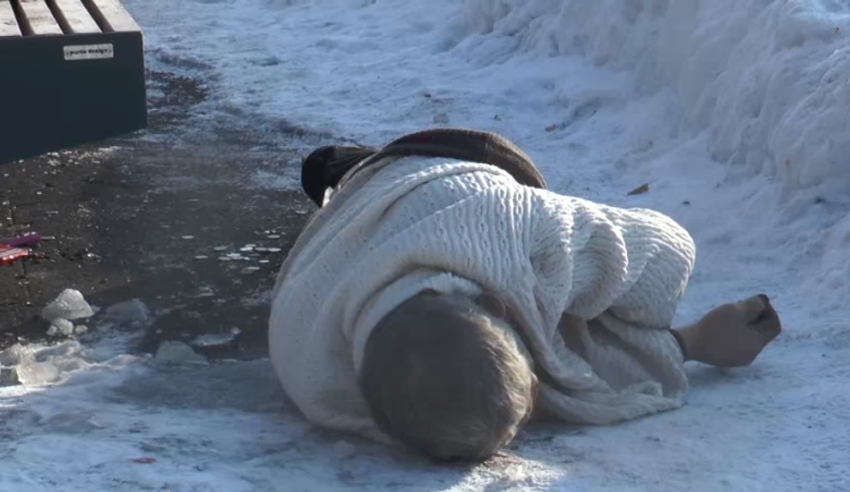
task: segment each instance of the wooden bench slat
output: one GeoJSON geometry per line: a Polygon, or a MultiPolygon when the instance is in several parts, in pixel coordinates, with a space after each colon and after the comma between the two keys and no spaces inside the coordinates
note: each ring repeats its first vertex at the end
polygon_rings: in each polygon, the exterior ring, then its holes
{"type": "Polygon", "coordinates": [[[62,35],[63,32],[46,3],[42,0],[20,0],[20,7],[26,19],[27,24],[33,35],[62,35]]]}
{"type": "MultiPolygon", "coordinates": [[[[114,32],[132,32],[141,31],[139,26],[126,10],[120,0],[85,0],[90,8],[93,7],[102,15],[103,19],[114,32]]],[[[91,15],[96,15],[94,11],[91,15]]]]}
{"type": "Polygon", "coordinates": [[[15,14],[10,1],[8,0],[0,0],[0,37],[20,37],[22,34],[18,26],[15,14]]]}
{"type": "Polygon", "coordinates": [[[88,33],[101,33],[102,31],[86,8],[80,0],[52,0],[57,8],[57,17],[61,16],[66,24],[71,33],[81,34],[88,33]]]}

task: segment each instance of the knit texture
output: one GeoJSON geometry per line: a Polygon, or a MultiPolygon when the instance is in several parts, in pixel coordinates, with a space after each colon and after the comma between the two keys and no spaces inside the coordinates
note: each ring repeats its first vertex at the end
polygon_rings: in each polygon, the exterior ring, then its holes
{"type": "Polygon", "coordinates": [[[500,295],[507,302],[542,380],[539,405],[548,413],[570,423],[608,424],[682,406],[687,390],[681,351],[668,329],[693,268],[696,250],[690,235],[670,218],[647,209],[619,209],[518,184],[507,172],[493,166],[441,158],[391,157],[362,170],[332,195],[308,223],[281,268],[273,294],[269,333],[271,361],[285,391],[310,421],[318,425],[386,441],[373,422],[356,380],[368,334],[379,320],[401,302],[427,287],[443,293],[479,294],[484,288],[500,295]]]}

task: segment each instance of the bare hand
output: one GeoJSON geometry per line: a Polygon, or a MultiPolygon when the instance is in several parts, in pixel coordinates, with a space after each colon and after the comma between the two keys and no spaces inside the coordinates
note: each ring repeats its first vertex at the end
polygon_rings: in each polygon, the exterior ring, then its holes
{"type": "Polygon", "coordinates": [[[680,331],[685,343],[689,359],[724,368],[739,367],[751,364],[761,352],[781,331],[781,322],[767,295],[759,294],[738,302],[724,304],[713,309],[695,324],[680,331]]]}

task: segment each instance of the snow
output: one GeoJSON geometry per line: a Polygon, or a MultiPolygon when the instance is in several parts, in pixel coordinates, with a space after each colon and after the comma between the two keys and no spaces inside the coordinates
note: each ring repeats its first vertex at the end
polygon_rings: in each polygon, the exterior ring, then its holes
{"type": "MultiPolygon", "coordinates": [[[[116,340],[20,349],[28,384],[0,389],[0,490],[13,492],[114,490],[229,491],[320,490],[583,490],[646,491],[797,490],[844,491],[850,489],[850,331],[846,303],[850,295],[850,41],[850,3],[838,0],[595,0],[185,0],[125,0],[145,31],[151,68],[189,72],[207,80],[213,97],[193,115],[199,128],[232,118],[248,122],[306,148],[334,139],[378,145],[407,131],[446,124],[494,130],[513,140],[534,158],[554,190],[622,206],[650,207],[671,215],[690,230],[698,244],[698,265],[678,316],[684,323],[714,305],[758,292],[768,292],[783,317],[785,332],[752,367],[728,372],[691,366],[692,390],[686,408],[611,428],[532,427],[504,457],[476,467],[439,468],[346,436],[328,434],[307,425],[279,394],[267,361],[176,366],[124,354],[116,340]],[[648,183],[648,192],[629,196],[627,192],[648,183]]],[[[250,175],[244,186],[293,188],[298,183],[294,166],[282,176],[250,175]]]]}

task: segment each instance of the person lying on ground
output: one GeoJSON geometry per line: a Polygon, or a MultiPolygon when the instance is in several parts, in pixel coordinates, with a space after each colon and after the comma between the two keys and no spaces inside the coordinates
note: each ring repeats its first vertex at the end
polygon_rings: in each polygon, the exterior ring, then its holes
{"type": "Polygon", "coordinates": [[[695,264],[695,245],[689,233],[669,217],[648,209],[614,207],[552,192],[527,155],[499,135],[467,129],[434,129],[407,135],[382,148],[330,146],[315,150],[303,162],[302,183],[305,191],[319,206],[283,263],[274,289],[269,324],[270,357],[284,390],[311,423],[324,427],[353,433],[382,442],[397,443],[437,460],[484,460],[508,444],[531,419],[551,419],[571,424],[613,424],[683,406],[689,388],[683,364],[691,360],[724,368],[748,365],[781,330],[780,319],[766,295],[760,294],[716,307],[692,324],[674,329],[670,326],[695,264]]]}

